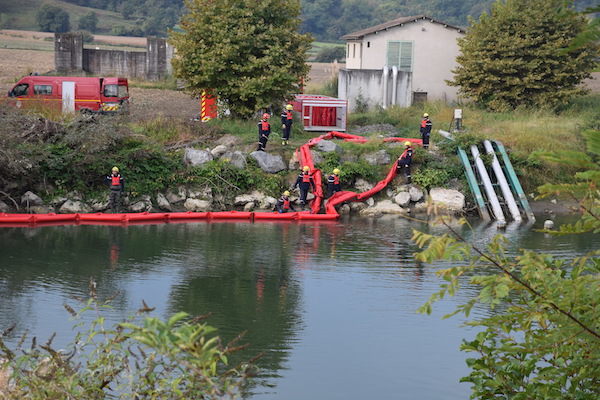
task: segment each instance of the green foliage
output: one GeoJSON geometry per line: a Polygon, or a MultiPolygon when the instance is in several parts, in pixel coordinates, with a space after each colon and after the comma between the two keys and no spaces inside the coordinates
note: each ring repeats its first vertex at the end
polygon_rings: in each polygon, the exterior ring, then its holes
{"type": "Polygon", "coordinates": [[[315,59],[316,62],[330,63],[336,61],[341,62],[345,59],[346,55],[346,51],[344,46],[335,46],[333,47],[325,47],[320,50],[317,55],[315,59]]]}
{"type": "Polygon", "coordinates": [[[45,3],[39,10],[37,14],[37,21],[41,31],[48,32],[62,33],[70,31],[70,26],[69,15],[66,11],[59,7],[53,6],[45,3]]]}
{"type": "Polygon", "coordinates": [[[96,13],[92,11],[91,11],[86,14],[81,16],[77,21],[77,25],[79,29],[90,31],[92,32],[96,30],[98,22],[98,18],[96,13]]]}
{"type": "Polygon", "coordinates": [[[299,26],[300,5],[298,0],[283,2],[275,0],[261,0],[249,3],[243,0],[228,0],[217,2],[206,0],[189,0],[185,3],[189,11],[181,20],[182,33],[171,31],[169,41],[177,50],[177,56],[172,62],[175,76],[186,83],[186,91],[198,97],[205,90],[217,96],[220,108],[229,110],[234,117],[250,118],[258,111],[299,93],[301,79],[308,76],[309,67],[305,62],[312,39],[309,35],[296,33],[299,26]]]}
{"type": "Polygon", "coordinates": [[[2,366],[13,371],[11,389],[1,397],[7,399],[113,399],[234,398],[240,394],[241,386],[253,370],[251,363],[244,363],[235,368],[230,368],[227,363],[231,355],[245,346],[235,346],[241,335],[226,346],[222,345],[214,328],[200,321],[206,317],[193,318],[182,312],[175,314],[166,321],[145,315],[153,310],[146,305],[122,323],[111,326],[106,326],[104,314],[111,310],[110,303],[117,293],[110,299],[101,302],[96,298],[95,283],[91,280],[92,298],[76,313],[68,304],[64,306],[77,322],[74,326],[78,331],[73,342],[64,350],[57,350],[52,346],[53,337],[43,344],[37,344],[35,337],[29,347],[23,347],[26,333],[16,349],[9,349],[1,339],[12,329],[0,335],[0,354],[8,361],[2,366]],[[91,320],[86,316],[92,312],[96,318],[91,320]]]}
{"type": "Polygon", "coordinates": [[[459,66],[454,70],[455,78],[449,84],[460,87],[459,92],[490,110],[504,112],[521,106],[530,107],[553,107],[585,93],[585,89],[580,85],[594,67],[593,59],[598,55],[598,45],[591,43],[566,53],[558,52],[562,48],[569,46],[574,37],[583,31],[586,22],[582,16],[576,14],[569,8],[563,8],[564,0],[509,0],[505,2],[499,0],[493,5],[491,15],[484,13],[478,22],[471,19],[471,27],[464,38],[458,40],[461,52],[457,59],[459,66]]]}
{"type": "MultiPolygon", "coordinates": [[[[472,398],[491,399],[509,398],[514,399],[591,399],[596,397],[600,381],[600,331],[597,326],[600,308],[600,251],[594,250],[571,261],[523,250],[516,256],[510,256],[505,247],[507,239],[498,234],[485,249],[480,249],[464,241],[459,233],[444,219],[440,219],[451,233],[437,237],[416,231],[413,239],[423,250],[415,256],[418,261],[432,263],[441,259],[461,262],[463,266],[440,270],[437,274],[447,282],[421,307],[420,312],[430,313],[434,302],[459,291],[461,277],[470,276],[469,283],[479,288],[478,295],[461,305],[451,315],[463,313],[468,317],[475,304],[485,305],[493,311],[483,317],[476,317],[467,323],[480,331],[473,340],[464,340],[461,349],[476,356],[466,361],[472,372],[461,380],[472,384],[472,398]]],[[[587,134],[589,154],[565,152],[547,153],[543,155],[546,159],[568,165],[577,164],[583,172],[576,173],[577,182],[573,184],[548,184],[539,188],[541,196],[565,194],[579,201],[583,213],[580,221],[572,225],[561,226],[557,234],[600,233],[600,195],[597,188],[600,183],[600,132],[594,131],[587,134]]]]}

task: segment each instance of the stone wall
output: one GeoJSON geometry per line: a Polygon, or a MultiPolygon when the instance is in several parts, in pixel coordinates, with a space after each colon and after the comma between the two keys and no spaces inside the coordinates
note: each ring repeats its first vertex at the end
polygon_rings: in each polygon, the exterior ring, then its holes
{"type": "Polygon", "coordinates": [[[147,38],[147,47],[145,52],[91,49],[83,48],[83,35],[76,33],[56,33],[55,38],[55,70],[62,74],[109,76],[114,76],[152,80],[158,80],[169,75],[172,71],[170,61],[173,55],[173,48],[162,38],[147,38]]]}

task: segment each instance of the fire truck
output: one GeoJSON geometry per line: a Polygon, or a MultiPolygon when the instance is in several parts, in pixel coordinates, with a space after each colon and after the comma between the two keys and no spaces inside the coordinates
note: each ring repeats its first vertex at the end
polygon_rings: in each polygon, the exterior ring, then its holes
{"type": "Polygon", "coordinates": [[[128,112],[129,98],[128,82],[126,78],[112,77],[63,77],[30,75],[22,78],[8,93],[8,97],[14,100],[17,107],[47,106],[60,108],[64,112],[72,112],[76,111],[83,112],[105,113],[128,112]]]}

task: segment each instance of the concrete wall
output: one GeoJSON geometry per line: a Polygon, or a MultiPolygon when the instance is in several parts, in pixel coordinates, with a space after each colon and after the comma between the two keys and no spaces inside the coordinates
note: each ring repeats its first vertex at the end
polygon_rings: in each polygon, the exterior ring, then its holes
{"type": "Polygon", "coordinates": [[[62,34],[55,34],[55,68],[58,72],[66,74],[83,74],[125,77],[152,80],[157,80],[167,76],[172,72],[170,60],[173,56],[173,49],[164,39],[156,38],[147,38],[147,52],[118,51],[114,50],[84,49],[83,44],[83,38],[81,34],[66,33],[62,34]]]}
{"type": "Polygon", "coordinates": [[[456,57],[460,54],[457,39],[464,37],[464,33],[458,31],[458,30],[430,20],[419,19],[415,22],[411,22],[374,33],[366,35],[360,40],[348,40],[347,45],[347,51],[346,68],[373,70],[382,69],[386,64],[388,41],[413,41],[413,65],[412,70],[413,74],[411,92],[427,92],[427,100],[441,100],[447,102],[457,101],[458,97],[458,89],[447,85],[445,81],[454,79],[452,70],[457,67],[456,57]]]}
{"type": "Polygon", "coordinates": [[[349,111],[355,111],[357,102],[360,98],[368,103],[369,109],[378,106],[387,107],[395,104],[401,107],[407,107],[411,105],[412,99],[411,83],[412,81],[412,74],[408,72],[398,72],[396,83],[396,93],[394,98],[393,77],[391,71],[387,78],[387,85],[385,81],[383,70],[359,70],[347,69],[340,69],[338,76],[338,98],[348,101],[348,107],[349,111]]]}

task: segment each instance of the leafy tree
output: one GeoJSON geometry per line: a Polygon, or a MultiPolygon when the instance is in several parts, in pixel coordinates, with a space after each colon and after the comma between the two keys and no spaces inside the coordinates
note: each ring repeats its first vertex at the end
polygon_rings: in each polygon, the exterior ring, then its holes
{"type": "Polygon", "coordinates": [[[568,46],[575,37],[584,30],[586,19],[563,6],[565,0],[508,0],[504,3],[500,0],[493,5],[491,16],[484,12],[478,23],[471,19],[471,26],[465,37],[458,41],[462,52],[457,59],[459,66],[454,70],[455,78],[448,84],[460,87],[459,92],[491,110],[502,111],[522,106],[554,106],[585,93],[586,89],[579,84],[589,75],[594,66],[593,58],[598,54],[598,44],[589,44],[566,53],[558,50],[568,46]]]}
{"type": "Polygon", "coordinates": [[[340,61],[344,60],[346,56],[346,52],[345,47],[341,46],[336,46],[332,47],[325,47],[320,50],[317,55],[315,59],[316,62],[323,62],[327,63],[335,61],[335,60],[340,61]]]}
{"type": "Polygon", "coordinates": [[[86,14],[82,16],[78,19],[78,28],[86,30],[92,32],[96,30],[98,21],[98,18],[95,12],[91,11],[86,14]]]}
{"type": "MultiPolygon", "coordinates": [[[[598,317],[600,307],[600,250],[595,250],[572,261],[552,258],[548,255],[522,250],[518,256],[509,257],[504,246],[506,239],[499,234],[484,251],[466,243],[448,223],[451,234],[436,238],[416,231],[414,238],[419,245],[427,248],[416,256],[419,261],[432,262],[439,259],[464,261],[467,265],[444,270],[438,272],[448,283],[423,306],[421,311],[430,312],[432,303],[447,294],[452,296],[459,288],[459,277],[471,276],[470,283],[479,287],[479,293],[475,298],[462,305],[452,314],[463,313],[467,316],[474,305],[480,303],[493,310],[488,315],[467,323],[481,329],[474,339],[462,342],[461,350],[478,355],[466,361],[472,372],[461,380],[472,384],[473,392],[471,398],[492,399],[596,399],[600,385],[600,326],[598,317]]],[[[583,213],[580,221],[575,224],[562,226],[556,234],[575,234],[583,232],[600,233],[600,192],[596,189],[600,183],[600,131],[587,131],[588,153],[570,152],[540,154],[539,157],[581,167],[585,171],[576,174],[577,183],[571,184],[548,184],[539,188],[541,195],[562,194],[578,200],[583,213]]]]}
{"type": "Polygon", "coordinates": [[[64,10],[62,8],[46,4],[44,4],[38,12],[36,18],[41,31],[47,32],[62,33],[70,31],[70,25],[69,14],[64,10]]]}
{"type": "Polygon", "coordinates": [[[300,5],[298,0],[284,2],[277,0],[225,0],[217,2],[210,0],[188,0],[186,4],[190,12],[181,19],[182,33],[170,31],[170,41],[177,50],[176,55],[172,62],[175,76],[186,82],[185,91],[198,97],[205,89],[219,98],[219,106],[229,110],[233,116],[247,118],[260,109],[279,102],[299,91],[302,79],[307,77],[309,66],[305,63],[312,39],[308,34],[301,35],[297,32],[300,24],[300,5]]]}

